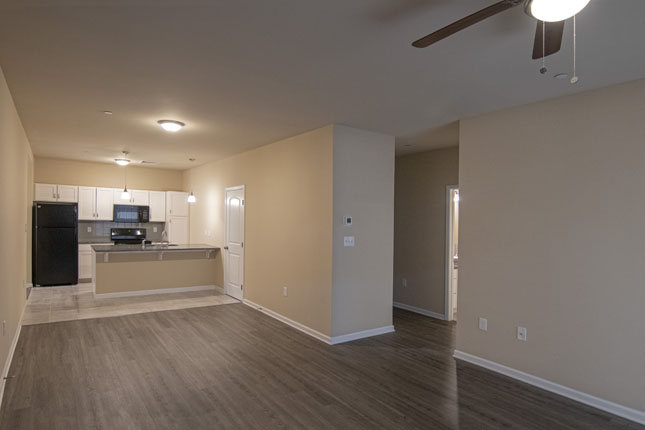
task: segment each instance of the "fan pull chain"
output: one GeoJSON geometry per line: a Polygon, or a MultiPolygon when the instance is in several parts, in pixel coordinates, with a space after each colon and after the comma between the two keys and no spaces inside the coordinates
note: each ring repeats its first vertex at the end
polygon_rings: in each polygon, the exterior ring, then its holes
{"type": "Polygon", "coordinates": [[[543,29],[542,37],[543,53],[542,62],[542,66],[540,70],[540,73],[544,75],[545,74],[547,73],[547,70],[545,62],[545,52],[546,54],[545,45],[545,40],[546,26],[544,21],[542,21],[542,31],[543,29]]]}
{"type": "Polygon", "coordinates": [[[577,58],[576,59],[577,53],[577,34],[576,21],[576,17],[574,14],[573,21],[573,75],[571,79],[571,84],[575,84],[578,82],[579,78],[577,75],[576,66],[577,66],[576,62],[577,58]]]}

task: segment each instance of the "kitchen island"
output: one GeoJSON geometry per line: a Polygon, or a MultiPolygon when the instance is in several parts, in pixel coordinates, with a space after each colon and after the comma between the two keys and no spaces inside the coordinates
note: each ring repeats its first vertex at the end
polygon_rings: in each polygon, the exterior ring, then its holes
{"type": "Polygon", "coordinates": [[[192,244],[188,245],[92,245],[92,278],[94,295],[98,298],[141,295],[170,292],[193,291],[215,289],[216,275],[216,266],[215,259],[220,248],[202,244],[192,244]]]}

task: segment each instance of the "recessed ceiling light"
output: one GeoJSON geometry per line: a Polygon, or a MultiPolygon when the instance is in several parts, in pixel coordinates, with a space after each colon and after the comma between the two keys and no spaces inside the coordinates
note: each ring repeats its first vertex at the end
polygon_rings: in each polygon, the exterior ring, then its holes
{"type": "Polygon", "coordinates": [[[559,73],[555,75],[554,74],[554,78],[559,79],[566,79],[570,76],[569,75],[568,73],[559,73]]]}
{"type": "Polygon", "coordinates": [[[130,161],[127,157],[127,155],[130,153],[126,151],[123,151],[124,157],[122,158],[115,159],[115,161],[118,165],[123,166],[127,166],[130,162],[130,161]]]}
{"type": "Polygon", "coordinates": [[[171,120],[159,120],[158,123],[165,130],[171,132],[176,132],[180,130],[181,130],[181,128],[185,126],[185,123],[179,121],[171,120]]]}

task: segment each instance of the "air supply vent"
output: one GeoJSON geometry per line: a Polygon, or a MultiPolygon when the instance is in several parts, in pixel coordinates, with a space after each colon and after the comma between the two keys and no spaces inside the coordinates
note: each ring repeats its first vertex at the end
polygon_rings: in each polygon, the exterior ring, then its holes
{"type": "Polygon", "coordinates": [[[139,162],[141,163],[139,164],[150,165],[154,165],[159,163],[155,161],[151,161],[143,160],[139,162]]]}

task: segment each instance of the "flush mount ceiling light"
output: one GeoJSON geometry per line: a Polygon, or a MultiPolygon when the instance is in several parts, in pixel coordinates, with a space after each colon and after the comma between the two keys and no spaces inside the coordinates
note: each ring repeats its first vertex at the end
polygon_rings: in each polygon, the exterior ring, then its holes
{"type": "Polygon", "coordinates": [[[185,123],[179,121],[171,120],[160,120],[156,122],[165,130],[171,132],[176,132],[182,129],[185,125],[185,123]]]}
{"type": "Polygon", "coordinates": [[[572,17],[577,14],[587,6],[590,0],[531,0],[526,3],[526,11],[532,16],[539,20],[547,22],[557,22],[565,20],[572,17]]]}
{"type": "Polygon", "coordinates": [[[130,162],[130,161],[127,157],[127,155],[130,153],[126,151],[123,151],[123,155],[124,154],[123,158],[119,158],[114,160],[118,165],[123,166],[127,166],[130,162]]]}

